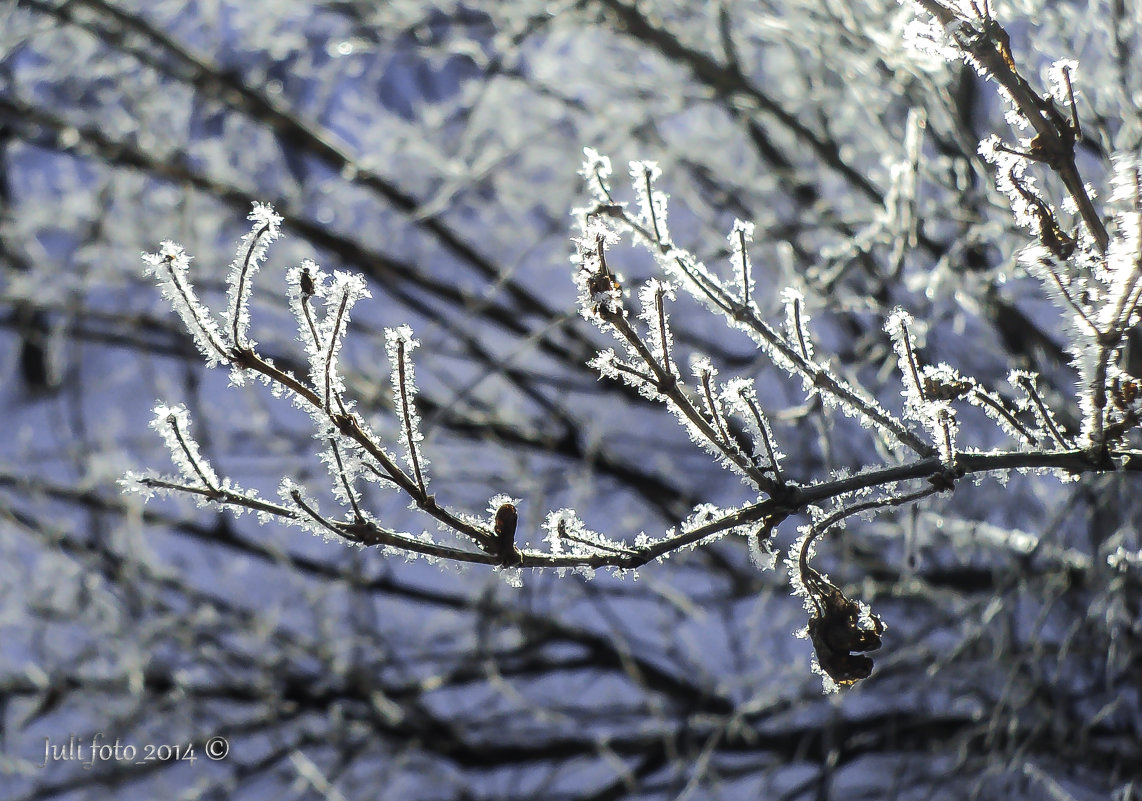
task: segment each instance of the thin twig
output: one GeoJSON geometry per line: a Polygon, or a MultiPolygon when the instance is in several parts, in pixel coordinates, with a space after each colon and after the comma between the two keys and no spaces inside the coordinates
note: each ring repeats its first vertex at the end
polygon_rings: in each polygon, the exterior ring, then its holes
{"type": "Polygon", "coordinates": [[[412,420],[411,400],[408,396],[408,389],[406,377],[406,362],[405,343],[402,338],[398,338],[396,350],[399,392],[400,396],[400,411],[407,447],[417,486],[422,495],[426,495],[427,491],[418,456],[417,444],[414,439],[412,420]]]}
{"type": "Polygon", "coordinates": [[[1014,416],[999,399],[993,397],[986,391],[977,385],[972,386],[972,396],[1000,415],[1013,428],[1032,446],[1037,444],[1036,439],[1023,423],[1014,416]]]}
{"type": "Polygon", "coordinates": [[[751,304],[751,298],[750,285],[751,281],[750,268],[751,267],[747,252],[746,245],[745,231],[739,228],[737,232],[739,247],[741,265],[742,285],[742,304],[745,308],[749,308],[751,304]]]}
{"type": "Polygon", "coordinates": [[[240,349],[245,349],[246,345],[239,337],[240,327],[239,320],[245,296],[248,290],[247,283],[247,277],[254,253],[262,236],[270,229],[270,224],[266,223],[256,232],[252,236],[240,270],[236,287],[234,305],[231,322],[234,347],[240,349]]]}
{"type": "Polygon", "coordinates": [[[668,376],[673,377],[669,347],[668,333],[664,305],[663,290],[660,285],[655,292],[654,299],[657,321],[663,371],[668,376]]]}
{"type": "Polygon", "coordinates": [[[191,300],[190,294],[179,279],[178,275],[173,268],[172,260],[168,257],[165,261],[172,282],[179,294],[183,307],[188,309],[200,332],[206,337],[210,344],[223,360],[229,359],[229,353],[213,336],[210,329],[203,324],[196,311],[197,304],[191,300]]]}
{"type": "Polygon", "coordinates": [[[329,444],[335,460],[337,472],[353,511],[356,522],[363,522],[364,518],[346,472],[338,446],[334,438],[329,438],[329,444]]]}
{"type": "Polygon", "coordinates": [[[728,445],[733,442],[723,424],[721,415],[718,410],[712,389],[711,382],[711,378],[709,370],[702,370],[700,378],[703,391],[703,396],[709,416],[715,425],[722,441],[728,445]]]}
{"type": "Polygon", "coordinates": [[[801,297],[793,297],[792,303],[793,319],[795,331],[798,343],[802,356],[806,361],[810,361],[811,357],[804,335],[801,307],[801,297]]]}
{"type": "MultiPolygon", "coordinates": [[[[340,334],[340,329],[343,323],[344,316],[348,303],[349,293],[347,289],[342,294],[341,300],[335,317],[333,326],[331,330],[324,363],[324,408],[327,413],[331,413],[332,365],[340,334]]],[[[344,413],[343,405],[340,410],[344,413]]]]}
{"type": "Polygon", "coordinates": [[[780,484],[784,484],[784,479],[778,463],[770,436],[768,426],[763,415],[752,397],[748,397],[744,394],[739,394],[742,400],[746,404],[754,418],[754,422],[760,433],[767,456],[768,466],[772,469],[776,481],[780,484]]]}
{"type": "Polygon", "coordinates": [[[1033,406],[1040,422],[1049,432],[1057,444],[1065,449],[1070,446],[1056,426],[1048,407],[1037,391],[1034,381],[1028,375],[1020,375],[1018,380],[1020,386],[1027,395],[1033,406]]]}
{"type": "Polygon", "coordinates": [[[192,467],[205,487],[212,493],[217,494],[219,490],[207,477],[205,473],[192,453],[178,425],[176,416],[172,414],[167,417],[167,421],[170,426],[179,445],[187,461],[192,467]]]}

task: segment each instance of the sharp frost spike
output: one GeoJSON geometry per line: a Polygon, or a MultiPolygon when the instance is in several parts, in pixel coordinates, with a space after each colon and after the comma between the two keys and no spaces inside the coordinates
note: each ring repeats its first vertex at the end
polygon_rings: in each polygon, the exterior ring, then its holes
{"type": "MultiPolygon", "coordinates": [[[[680,524],[680,529],[683,534],[692,532],[708,524],[712,521],[726,516],[735,510],[729,509],[724,509],[710,503],[700,503],[694,507],[690,515],[680,524]]],[[[726,534],[728,530],[724,529],[712,535],[719,538],[726,534]]]]}
{"type": "Polygon", "coordinates": [[[174,406],[158,403],[154,409],[154,417],[150,424],[151,428],[160,434],[171,454],[172,460],[180,475],[191,483],[216,492],[220,486],[219,478],[210,465],[201,455],[199,446],[190,433],[190,418],[186,407],[181,404],[174,406]]]}
{"type": "Polygon", "coordinates": [[[662,244],[669,242],[670,238],[667,223],[667,194],[654,189],[654,184],[661,174],[661,170],[655,161],[631,161],[629,167],[632,181],[642,222],[653,237],[655,243],[662,244]]]}
{"type": "Polygon", "coordinates": [[[753,530],[745,530],[750,560],[754,567],[760,571],[767,571],[775,569],[779,556],[777,552],[772,547],[768,538],[763,536],[764,528],[757,528],[753,530]]]}
{"type": "Polygon", "coordinates": [[[573,509],[563,508],[548,513],[541,527],[546,533],[544,540],[548,543],[551,553],[556,556],[563,555],[567,532],[582,526],[573,509]]]}
{"type": "Polygon", "coordinates": [[[116,482],[122,492],[126,494],[133,494],[139,496],[144,504],[158,495],[168,494],[172,491],[156,487],[152,484],[161,478],[159,474],[150,470],[142,471],[128,470],[116,482]]]}
{"type": "Polygon", "coordinates": [[[1079,93],[1076,85],[1079,69],[1078,61],[1071,59],[1059,59],[1050,64],[1046,72],[1046,81],[1053,99],[1066,108],[1070,108],[1073,100],[1077,100],[1079,93]]]}
{"type": "Polygon", "coordinates": [[[598,371],[601,378],[605,378],[619,381],[638,390],[641,395],[651,400],[660,400],[656,380],[653,376],[629,363],[618,358],[613,349],[607,349],[598,353],[594,358],[587,362],[587,366],[598,371]]]}
{"type": "Polygon", "coordinates": [[[541,527],[546,533],[545,540],[549,546],[553,555],[563,555],[577,557],[587,557],[630,552],[621,543],[610,540],[599,533],[588,529],[572,509],[564,508],[548,513],[541,527]]]}
{"type": "Polygon", "coordinates": [[[737,283],[740,288],[740,301],[742,305],[748,308],[752,301],[755,286],[752,271],[752,265],[748,252],[748,246],[753,240],[755,224],[735,219],[731,232],[728,236],[732,251],[731,259],[737,278],[737,283]]]}
{"type": "Polygon", "coordinates": [[[952,43],[950,36],[934,17],[928,16],[922,19],[911,19],[906,22],[901,32],[901,38],[905,47],[931,59],[952,62],[960,61],[961,54],[952,43]]]}
{"type": "Polygon", "coordinates": [[[504,493],[500,493],[493,496],[489,501],[485,509],[489,514],[489,518],[482,522],[489,528],[493,526],[495,515],[504,504],[509,504],[517,506],[522,503],[522,499],[518,498],[514,498],[504,493]]]}
{"type": "Polygon", "coordinates": [[[788,339],[795,345],[805,361],[812,361],[814,352],[808,328],[810,317],[805,308],[804,296],[800,291],[792,287],[788,287],[781,292],[781,298],[786,310],[786,329],[788,339]]]}
{"type": "Polygon", "coordinates": [[[421,491],[426,493],[428,480],[426,471],[428,464],[421,451],[420,444],[424,439],[420,429],[420,419],[414,403],[417,391],[411,354],[420,344],[413,336],[412,329],[405,324],[396,328],[385,328],[386,351],[392,368],[391,379],[397,411],[401,421],[400,440],[405,449],[405,458],[421,491]]]}
{"type": "Polygon", "coordinates": [[[693,375],[701,380],[704,377],[715,378],[719,372],[708,356],[700,355],[696,355],[691,358],[691,364],[690,368],[693,375]]]}
{"type": "Polygon", "coordinates": [[[144,253],[142,257],[146,266],[145,273],[155,278],[163,296],[182,320],[209,367],[220,365],[228,361],[228,354],[223,338],[213,314],[197,296],[189,279],[189,267],[191,259],[180,245],[168,240],[161,243],[159,252],[154,254],[144,253]]]}
{"type": "Polygon", "coordinates": [[[518,567],[511,567],[505,568],[497,565],[493,570],[498,573],[504,581],[506,585],[514,589],[520,589],[524,586],[522,569],[518,567]]]}

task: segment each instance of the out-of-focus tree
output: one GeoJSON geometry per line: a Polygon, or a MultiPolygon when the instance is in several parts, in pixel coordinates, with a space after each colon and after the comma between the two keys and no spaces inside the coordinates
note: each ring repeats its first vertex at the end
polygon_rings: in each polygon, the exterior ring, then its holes
{"type": "Polygon", "coordinates": [[[1138,335],[1142,16],[1125,2],[688,2],[609,0],[503,3],[22,0],[0,5],[0,245],[6,434],[0,442],[2,781],[14,798],[832,798],[1134,798],[1142,791],[1142,543],[1138,534],[1138,335]],[[120,488],[125,473],[135,482],[173,491],[145,505],[120,488]],[[176,318],[143,269],[142,252],[182,314],[176,318]],[[632,165],[631,179],[609,177],[602,153],[632,165]],[[358,300],[344,327],[336,310],[345,292],[358,300]],[[259,373],[279,392],[238,384],[259,373]]]}

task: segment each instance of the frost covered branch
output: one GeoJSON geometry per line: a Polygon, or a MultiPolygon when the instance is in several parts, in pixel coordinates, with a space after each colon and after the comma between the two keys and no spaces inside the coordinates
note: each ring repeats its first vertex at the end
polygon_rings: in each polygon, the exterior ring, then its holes
{"type": "MultiPolygon", "coordinates": [[[[1138,377],[1120,368],[1128,330],[1139,323],[1140,282],[1142,278],[1142,204],[1139,200],[1139,163],[1135,154],[1119,154],[1112,157],[1113,177],[1108,212],[1117,209],[1111,226],[1095,207],[1092,188],[1082,180],[1076,163],[1075,146],[1083,138],[1076,96],[1078,62],[1067,59],[1056,60],[1047,71],[1052,90],[1041,95],[1023,74],[1011,49],[1010,37],[987,3],[915,0],[930,18],[911,30],[915,38],[950,59],[960,57],[984,77],[995,82],[1010,108],[1008,117],[1015,128],[1035,131],[1031,138],[1020,137],[1018,147],[1006,144],[995,134],[981,141],[979,153],[994,166],[996,187],[1007,195],[1017,223],[1036,235],[1038,243],[1023,250],[1019,260],[1043,283],[1045,292],[1070,320],[1068,349],[1079,376],[1080,431],[1077,442],[1089,452],[1092,462],[1107,468],[1114,463],[1111,452],[1138,423],[1138,377]],[[1068,233],[1059,213],[1027,171],[1035,164],[1043,164],[1062,182],[1067,194],[1064,204],[1082,220],[1082,229],[1068,233]]],[[[1010,381],[1026,395],[1026,403],[1054,446],[1067,449],[1076,440],[1063,431],[1037,387],[1037,377],[1017,370],[1010,381]]]]}
{"type": "MultiPolygon", "coordinates": [[[[521,568],[632,568],[731,533],[744,535],[763,566],[776,525],[789,516],[837,503],[804,540],[797,560],[799,581],[812,602],[810,628],[824,675],[840,685],[868,676],[872,661],[852,653],[879,643],[880,621],[867,615],[807,563],[812,539],[844,516],[899,506],[954,487],[964,475],[1016,468],[1052,469],[1075,473],[1103,467],[1061,431],[1030,373],[1013,373],[1011,381],[1027,398],[1021,408],[947,365],[922,365],[906,311],[897,308],[885,325],[897,349],[905,397],[904,414],[927,431],[927,443],[873,398],[873,393],[841,378],[815,356],[804,294],[793,287],[780,294],[786,317],[784,333],[769,325],[753,295],[748,224],[737,222],[730,236],[735,278],[728,284],[669,239],[666,195],[655,189],[658,168],[638,161],[630,166],[639,213],[616,201],[608,182],[609,160],[588,149],[584,171],[596,203],[581,212],[577,280],[580,314],[613,337],[624,351],[602,350],[591,363],[602,377],[616,380],[667,406],[696,443],[760,495],[738,508],[698,507],[681,528],[656,537],[617,538],[588,530],[571,509],[552,512],[545,523],[547,550],[517,545],[515,500],[499,494],[491,499],[488,519],[450,509],[429,492],[429,460],[423,455],[412,354],[418,343],[407,325],[384,331],[405,469],[355,410],[338,364],[354,304],[370,295],[361,277],[341,272],[328,276],[312,261],[288,272],[291,303],[309,363],[308,381],[274,365],[248,336],[252,277],[281,221],[267,205],[254,205],[251,233],[244,237],[230,270],[228,318],[223,328],[196,295],[189,277],[189,258],[171,242],[145,260],[210,364],[228,364],[234,385],[256,377],[308,413],[323,443],[334,496],[345,508],[345,518],[329,517],[288,475],[280,481],[280,503],[271,503],[218,477],[191,438],[186,408],[158,405],[153,425],[168,442],[179,476],[130,475],[124,483],[142,493],[177,492],[270,519],[279,519],[347,542],[440,559],[521,568]],[[691,354],[692,383],[682,375],[667,306],[676,299],[675,281],[754,340],[774,365],[799,381],[810,398],[819,397],[918,458],[849,476],[796,480],[780,468],[782,455],[752,379],[741,375],[721,383],[711,358],[691,354]],[[365,507],[355,484],[367,480],[400,492],[452,537],[390,531],[365,507]],[[607,252],[625,233],[649,249],[672,282],[652,278],[639,289],[637,323],[627,309],[627,290],[609,264],[607,252]],[[956,445],[956,401],[979,406],[1015,441],[1013,450],[983,454],[956,445]],[[1053,449],[1033,450],[1042,441],[1053,449]]],[[[1120,337],[1137,304],[1137,267],[1117,293],[1106,331],[1120,337]]],[[[1139,453],[1120,449],[1107,455],[1117,467],[1142,469],[1139,453]]],[[[1138,422],[1136,389],[1118,419],[1138,422]]],[[[1119,395],[1124,396],[1122,376],[1115,374],[1119,395]]],[[[1097,358],[1105,365],[1109,352],[1105,347],[1097,358]]]]}
{"type": "MultiPolygon", "coordinates": [[[[250,336],[253,283],[283,222],[270,206],[256,204],[228,272],[226,313],[221,321],[195,293],[190,257],[170,241],[144,260],[209,366],[227,366],[234,386],[256,378],[309,415],[329,483],[320,491],[301,486],[287,470],[272,503],[218,475],[191,436],[189,415],[183,406],[156,405],[153,427],[165,438],[177,475],[131,474],[123,483],[142,494],[177,493],[356,544],[430,559],[492,565],[517,584],[524,568],[629,570],[732,534],[744,538],[758,567],[772,566],[778,524],[794,515],[812,519],[790,560],[793,584],[804,597],[820,671],[833,683],[845,686],[869,675],[873,662],[861,654],[879,646],[884,623],[809,563],[815,541],[850,515],[879,513],[955,490],[965,477],[1018,469],[1051,472],[1064,478],[1104,470],[1142,471],[1142,456],[1131,440],[1142,416],[1142,384],[1119,364],[1142,297],[1142,210],[1138,160],[1123,155],[1115,162],[1114,224],[1108,227],[1075,167],[1074,146],[1081,136],[1074,64],[1057,64],[1055,94],[1038,95],[1019,71],[1005,31],[984,5],[917,0],[938,24],[928,33],[996,82],[1017,118],[1037,134],[1013,147],[992,136],[980,146],[1017,221],[1033,238],[1019,259],[1070,322],[1068,348],[1079,375],[1078,432],[1031,370],[1011,370],[1005,387],[975,378],[944,362],[926,363],[922,324],[901,306],[882,311],[881,329],[898,365],[899,397],[855,370],[839,369],[814,337],[815,314],[828,308],[835,279],[799,281],[769,298],[760,293],[754,276],[753,224],[739,219],[728,227],[729,260],[716,270],[673,238],[668,195],[658,187],[662,172],[655,162],[630,162],[628,191],[612,187],[610,159],[587,147],[582,172],[590,199],[579,211],[574,270],[579,315],[614,341],[615,347],[597,348],[588,364],[601,376],[666,409],[701,450],[744,484],[737,505],[697,504],[687,518],[663,533],[594,531],[570,508],[547,512],[538,538],[518,531],[520,499],[496,492],[481,516],[447,500],[424,443],[413,354],[420,345],[411,327],[399,323],[383,329],[397,427],[390,443],[358,411],[340,362],[356,308],[371,295],[363,275],[341,271],[328,274],[310,260],[286,272],[289,300],[306,358],[304,376],[274,365],[250,336]],[[869,432],[881,456],[852,471],[800,476],[783,462],[781,422],[790,415],[759,390],[757,374],[735,374],[673,331],[680,290],[754,345],[774,372],[798,389],[823,429],[837,412],[869,432]],[[436,529],[401,533],[384,526],[366,485],[397,495],[436,529]],[[613,251],[625,240],[650,253],[658,274],[634,286],[626,286],[613,251]],[[1037,162],[1061,179],[1068,196],[1061,205],[1083,222],[1073,233],[1028,169],[1037,162]],[[969,406],[995,424],[989,451],[961,441],[959,416],[969,406]],[[337,512],[322,511],[321,494],[332,497],[337,512]]],[[[885,216],[853,235],[845,247],[861,253],[868,238],[890,230],[897,239],[888,260],[895,277],[920,235],[916,206],[926,117],[913,111],[891,188],[882,198],[885,216]]]]}
{"type": "MultiPolygon", "coordinates": [[[[702,303],[726,318],[728,325],[749,335],[774,363],[799,375],[807,391],[824,399],[828,405],[840,408],[847,415],[855,417],[887,438],[902,443],[923,456],[932,450],[900,421],[856,387],[837,375],[825,364],[813,361],[798,311],[794,342],[765,322],[763,311],[745,295],[738,297],[690,253],[648,229],[643,220],[631,215],[625,207],[614,202],[607,181],[610,172],[609,161],[604,167],[598,155],[590,150],[584,172],[593,186],[598,203],[586,212],[587,217],[610,218],[619,230],[633,233],[639,242],[650,250],[665,273],[674,278],[702,303]]],[[[730,240],[749,240],[749,226],[738,221],[730,240]]],[[[740,285],[747,288],[750,279],[743,274],[740,285]]],[[[748,268],[748,261],[741,261],[742,268],[748,268]]]]}
{"type": "Polygon", "coordinates": [[[1072,65],[1060,64],[1056,74],[1065,87],[1070,114],[1069,118],[1060,111],[1053,97],[1040,95],[1021,72],[1013,55],[1008,33],[992,15],[986,0],[976,1],[914,0],[939,25],[932,38],[942,42],[947,36],[956,50],[982,75],[996,82],[1002,95],[1013,107],[1023,125],[1029,125],[1036,133],[1026,144],[1025,158],[1047,165],[1062,181],[1099,251],[1105,253],[1109,243],[1108,232],[1076,167],[1074,145],[1081,136],[1072,82],[1072,65]]]}

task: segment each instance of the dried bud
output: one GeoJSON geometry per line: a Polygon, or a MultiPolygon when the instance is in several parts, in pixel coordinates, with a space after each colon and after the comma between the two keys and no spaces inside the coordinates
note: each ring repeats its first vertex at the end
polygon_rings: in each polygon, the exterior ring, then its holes
{"type": "Polygon", "coordinates": [[[604,294],[614,291],[621,291],[621,286],[617,280],[612,274],[600,272],[591,274],[588,278],[588,289],[593,295],[600,294],[604,294]]]}
{"type": "Polygon", "coordinates": [[[587,288],[592,296],[609,294],[621,292],[622,288],[617,278],[607,265],[604,246],[602,238],[597,238],[595,245],[595,255],[597,259],[598,271],[590,271],[588,267],[583,267],[590,272],[587,279],[587,288]]]}
{"type": "Polygon", "coordinates": [[[950,401],[958,399],[969,393],[973,387],[973,382],[966,380],[943,380],[927,376],[923,380],[923,386],[925,397],[931,400],[950,401]]]}
{"type": "Polygon", "coordinates": [[[515,535],[518,517],[515,506],[510,503],[504,503],[497,509],[494,520],[494,531],[498,539],[499,547],[499,556],[504,567],[514,566],[520,564],[521,556],[515,545],[515,535]]]}
{"type": "Polygon", "coordinates": [[[1125,379],[1117,375],[1112,379],[1111,396],[1115,405],[1120,411],[1127,411],[1134,402],[1142,393],[1142,382],[1129,377],[1125,379]]]}
{"type": "Polygon", "coordinates": [[[307,267],[303,267],[300,277],[300,290],[304,298],[312,297],[316,293],[316,289],[312,275],[307,267]]]}

